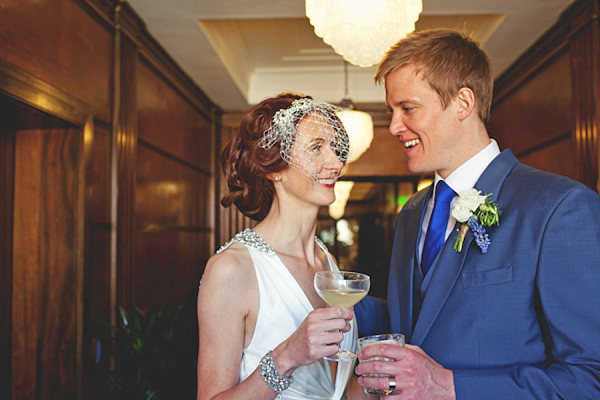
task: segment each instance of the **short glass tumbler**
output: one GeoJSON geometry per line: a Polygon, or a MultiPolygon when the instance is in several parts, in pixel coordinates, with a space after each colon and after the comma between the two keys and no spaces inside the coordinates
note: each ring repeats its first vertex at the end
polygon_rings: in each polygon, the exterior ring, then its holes
{"type": "MultiPolygon", "coordinates": [[[[357,344],[358,350],[359,352],[366,347],[371,345],[387,343],[399,346],[405,346],[405,338],[403,334],[390,333],[388,334],[383,334],[364,337],[358,339],[357,344]]],[[[386,390],[364,387],[364,393],[375,396],[384,396],[398,394],[395,389],[390,390],[384,389],[386,390]]],[[[386,361],[395,361],[384,357],[374,357],[367,360],[360,360],[360,362],[373,361],[379,360],[386,361]]],[[[387,377],[390,375],[384,374],[371,374],[369,375],[365,374],[366,377],[387,377]]]]}

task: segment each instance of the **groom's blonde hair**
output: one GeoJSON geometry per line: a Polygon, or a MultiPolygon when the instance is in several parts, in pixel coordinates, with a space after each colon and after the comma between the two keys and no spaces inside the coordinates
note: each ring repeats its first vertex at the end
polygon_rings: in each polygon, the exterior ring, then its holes
{"type": "Polygon", "coordinates": [[[493,89],[493,79],[490,60],[476,41],[458,32],[447,29],[430,29],[411,33],[391,47],[380,62],[375,77],[376,84],[382,84],[391,72],[408,65],[414,65],[423,78],[438,95],[445,109],[462,87],[467,87],[474,91],[478,115],[483,122],[487,122],[489,118],[493,89]]]}

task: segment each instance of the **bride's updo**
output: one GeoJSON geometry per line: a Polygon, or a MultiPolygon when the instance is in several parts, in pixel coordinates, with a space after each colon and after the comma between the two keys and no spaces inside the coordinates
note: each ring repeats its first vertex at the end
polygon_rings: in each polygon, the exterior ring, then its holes
{"type": "Polygon", "coordinates": [[[259,146],[264,134],[268,129],[276,112],[280,110],[289,108],[295,100],[312,97],[290,93],[285,93],[275,97],[264,100],[251,109],[242,119],[237,133],[229,142],[221,154],[221,166],[230,192],[223,197],[221,203],[225,208],[233,204],[245,215],[254,220],[260,221],[265,218],[271,207],[275,191],[273,182],[267,178],[268,174],[280,172],[288,168],[288,164],[281,158],[279,142],[272,146],[268,150],[259,146]]]}

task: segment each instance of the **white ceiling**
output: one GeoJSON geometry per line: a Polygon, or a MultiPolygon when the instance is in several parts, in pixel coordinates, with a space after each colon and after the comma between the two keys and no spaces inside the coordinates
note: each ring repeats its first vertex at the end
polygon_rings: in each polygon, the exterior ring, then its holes
{"type": "MultiPolygon", "coordinates": [[[[149,31],[183,69],[213,101],[226,112],[242,111],[265,98],[286,91],[306,93],[323,100],[339,103],[344,96],[344,61],[316,36],[306,17],[303,0],[127,0],[145,22],[149,31]]],[[[575,0],[423,0],[423,11],[416,28],[445,27],[469,31],[480,41],[491,59],[496,78],[557,21],[559,15],[575,0]]],[[[373,83],[374,67],[362,68],[349,65],[348,94],[357,105],[369,109],[384,109],[384,90],[373,83]]]]}

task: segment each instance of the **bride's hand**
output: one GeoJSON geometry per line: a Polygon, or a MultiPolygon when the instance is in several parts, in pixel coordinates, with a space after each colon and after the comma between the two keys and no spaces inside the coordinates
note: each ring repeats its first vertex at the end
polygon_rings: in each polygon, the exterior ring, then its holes
{"type": "Polygon", "coordinates": [[[311,364],[327,356],[335,354],[338,350],[338,344],[343,340],[343,333],[351,329],[350,322],[354,316],[351,310],[341,307],[328,307],[314,310],[309,314],[297,330],[285,341],[273,350],[279,372],[283,375],[293,372],[297,367],[311,364]]]}

